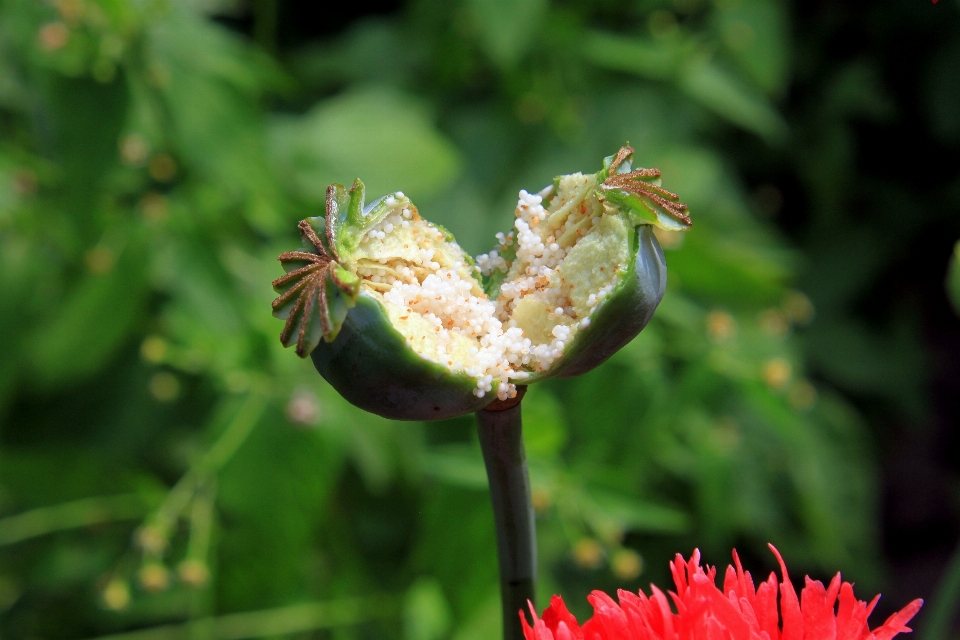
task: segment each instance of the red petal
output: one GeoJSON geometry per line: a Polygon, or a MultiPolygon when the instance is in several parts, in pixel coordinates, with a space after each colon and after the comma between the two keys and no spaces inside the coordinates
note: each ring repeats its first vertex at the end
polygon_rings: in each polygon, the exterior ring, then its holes
{"type": "Polygon", "coordinates": [[[575,640],[582,640],[583,636],[582,632],[575,617],[567,608],[562,598],[558,595],[554,595],[551,599],[549,607],[543,612],[543,620],[547,627],[556,634],[560,623],[564,623],[575,640]]]}
{"type": "Polygon", "coordinates": [[[889,640],[899,633],[906,632],[911,632],[910,628],[905,626],[916,614],[923,604],[923,600],[919,599],[913,601],[898,612],[889,617],[884,624],[873,632],[873,637],[877,640],[889,640]]]}
{"type": "MultiPolygon", "coordinates": [[[[703,588],[703,596],[710,601],[713,618],[718,621],[727,632],[732,640],[750,640],[750,632],[749,625],[739,609],[739,602],[735,605],[731,600],[723,595],[711,582],[709,588],[703,588]]],[[[698,582],[702,584],[706,582],[706,578],[698,577],[698,582]]]]}
{"type": "Polygon", "coordinates": [[[734,548],[732,554],[735,564],[738,577],[738,581],[740,588],[739,596],[748,598],[752,602],[755,596],[755,589],[751,574],[743,570],[739,557],[734,548]]]}
{"type": "Polygon", "coordinates": [[[614,600],[604,592],[595,590],[588,596],[588,600],[594,608],[594,614],[590,621],[583,626],[586,637],[590,637],[589,631],[597,633],[602,640],[617,640],[621,638],[626,640],[620,627],[625,625],[625,615],[622,622],[617,612],[623,615],[622,611],[614,600]]]}
{"type": "Polygon", "coordinates": [[[638,640],[650,637],[650,627],[648,623],[649,611],[651,605],[649,601],[643,593],[636,594],[618,589],[618,597],[620,605],[626,616],[629,634],[632,639],[638,640]]]}
{"type": "Polygon", "coordinates": [[[736,595],[738,588],[738,577],[733,566],[728,565],[725,572],[723,587],[723,594],[728,596],[732,590],[736,595]]]}
{"type": "Polygon", "coordinates": [[[661,626],[660,630],[654,628],[655,631],[659,631],[660,638],[663,640],[676,640],[677,637],[673,621],[673,615],[668,602],[664,594],[655,586],[651,584],[652,596],[652,600],[658,605],[654,610],[660,611],[661,619],[661,626]]]}
{"type": "Polygon", "coordinates": [[[777,604],[777,581],[775,576],[772,572],[767,581],[763,582],[757,590],[754,606],[760,628],[770,636],[770,640],[780,640],[779,615],[777,604]]]}
{"type": "Polygon", "coordinates": [[[781,593],[781,600],[780,605],[783,622],[781,634],[781,640],[803,640],[803,620],[797,595],[791,582],[783,559],[775,547],[770,543],[769,546],[779,562],[782,574],[781,593]]]}
{"type": "MultiPolygon", "coordinates": [[[[535,640],[534,631],[530,626],[522,609],[518,612],[523,630],[526,640],[535,640]]],[[[539,620],[537,616],[536,611],[532,603],[528,599],[528,603],[535,626],[539,620]]]]}
{"type": "Polygon", "coordinates": [[[841,586],[839,596],[839,605],[836,619],[838,640],[860,640],[865,629],[866,613],[865,603],[857,601],[853,593],[852,585],[845,581],[841,586]]]}
{"type": "Polygon", "coordinates": [[[720,623],[714,618],[708,618],[706,621],[706,640],[728,640],[728,637],[720,623]]]}
{"type": "Polygon", "coordinates": [[[841,574],[838,572],[831,581],[826,594],[827,605],[833,612],[841,584],[841,574]]]}
{"type": "Polygon", "coordinates": [[[684,592],[686,585],[685,571],[684,570],[685,564],[680,554],[677,554],[676,559],[670,562],[669,565],[670,571],[677,591],[682,594],[684,592]]]}
{"type": "Polygon", "coordinates": [[[828,606],[827,599],[827,593],[821,581],[814,581],[807,577],[805,586],[801,593],[802,600],[801,605],[804,635],[805,640],[836,640],[836,622],[832,606],[828,606]]]}
{"type": "Polygon", "coordinates": [[[574,636],[568,627],[565,622],[561,621],[558,626],[554,635],[555,635],[556,640],[574,640],[574,636]]]}
{"type": "Polygon", "coordinates": [[[762,629],[752,605],[748,599],[742,596],[739,600],[740,608],[744,619],[755,633],[759,634],[762,629]]]}

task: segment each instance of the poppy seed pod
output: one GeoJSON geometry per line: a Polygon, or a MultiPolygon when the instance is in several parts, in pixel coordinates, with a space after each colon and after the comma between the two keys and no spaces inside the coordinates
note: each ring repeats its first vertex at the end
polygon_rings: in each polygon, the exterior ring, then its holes
{"type": "Polygon", "coordinates": [[[328,187],[325,216],[300,221],[300,230],[308,250],[283,253],[279,258],[287,273],[273,283],[279,296],[273,303],[274,315],[287,321],[280,339],[303,357],[310,355],[319,373],[351,403],[387,418],[416,420],[448,418],[476,411],[495,401],[515,397],[517,387],[555,376],[570,377],[596,367],[639,333],[651,317],[666,288],[666,265],[652,226],[681,231],[690,226],[685,207],[674,194],[660,187],[658,169],[631,170],[632,148],[626,147],[607,159],[599,173],[563,175],[537,194],[521,191],[512,232],[498,235],[499,246],[474,260],[457,245],[449,232],[421,218],[416,208],[401,191],[364,205],[364,186],[358,179],[349,191],[337,184],[328,187]]]}

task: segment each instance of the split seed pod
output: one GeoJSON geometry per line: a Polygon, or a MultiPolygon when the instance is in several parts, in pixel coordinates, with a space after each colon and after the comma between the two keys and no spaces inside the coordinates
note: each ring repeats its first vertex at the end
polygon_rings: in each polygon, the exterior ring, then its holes
{"type": "Polygon", "coordinates": [[[690,226],[685,207],[676,195],[660,187],[658,169],[631,170],[632,148],[622,147],[597,174],[561,176],[539,194],[520,193],[514,231],[498,235],[499,247],[475,260],[465,254],[448,231],[425,220],[401,191],[364,205],[364,186],[358,179],[349,191],[337,184],[328,187],[325,216],[302,220],[299,227],[307,250],[282,253],[279,259],[288,273],[275,281],[274,315],[287,321],[280,338],[285,346],[294,346],[301,357],[311,356],[319,373],[351,403],[387,418],[421,420],[450,418],[479,410],[496,399],[515,397],[517,387],[552,377],[571,377],[596,367],[639,333],[650,319],[666,288],[666,264],[652,227],[683,231],[690,226]]]}

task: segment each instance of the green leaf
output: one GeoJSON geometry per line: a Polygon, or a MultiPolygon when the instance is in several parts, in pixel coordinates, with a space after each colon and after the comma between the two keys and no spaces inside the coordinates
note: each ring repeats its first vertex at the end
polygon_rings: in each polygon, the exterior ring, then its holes
{"type": "Polygon", "coordinates": [[[698,57],[690,60],[682,69],[677,80],[679,87],[692,98],[721,117],[747,130],[755,132],[770,143],[778,144],[783,142],[789,133],[786,123],[764,96],[747,85],[706,57],[698,57]]]}
{"type": "Polygon", "coordinates": [[[212,22],[180,10],[173,10],[149,29],[145,54],[153,70],[154,78],[133,78],[145,103],[139,107],[143,112],[155,112],[159,107],[169,119],[169,127],[178,155],[176,160],[217,186],[217,190],[243,205],[247,220],[264,232],[276,232],[284,222],[279,212],[275,186],[267,159],[263,117],[254,99],[267,87],[282,85],[284,79],[269,59],[246,47],[238,37],[212,22]],[[156,90],[151,85],[159,85],[164,101],[162,105],[155,104],[152,96],[156,90]]]}
{"type": "Polygon", "coordinates": [[[610,519],[615,521],[625,530],[665,533],[678,533],[686,531],[690,527],[689,516],[680,510],[629,496],[600,490],[590,490],[589,494],[593,501],[598,515],[603,519],[610,519]]]}
{"type": "Polygon", "coordinates": [[[36,328],[28,339],[27,355],[34,379],[43,386],[51,386],[84,378],[97,372],[125,341],[138,317],[147,293],[147,285],[140,247],[129,246],[116,264],[106,274],[86,274],[58,308],[49,310],[46,321],[36,328]]]}
{"type": "Polygon", "coordinates": [[[692,44],[677,38],[654,40],[622,36],[596,31],[588,31],[583,38],[582,51],[585,58],[590,62],[603,68],[630,73],[657,80],[668,80],[675,76],[683,61],[692,50],[692,44]]]}
{"type": "Polygon", "coordinates": [[[562,407],[554,396],[549,391],[538,385],[531,385],[523,400],[523,434],[525,448],[529,455],[547,458],[553,458],[557,456],[566,442],[568,436],[567,429],[562,412],[562,407]]]}
{"type": "Polygon", "coordinates": [[[449,630],[452,620],[450,609],[440,584],[437,580],[428,578],[420,578],[409,588],[404,602],[403,621],[404,640],[438,640],[446,636],[449,630]]]}
{"type": "Polygon", "coordinates": [[[317,526],[327,515],[326,503],[343,465],[342,451],[313,432],[293,429],[274,413],[275,419],[266,418],[225,466],[219,477],[218,506],[228,525],[219,544],[223,567],[223,588],[220,596],[231,610],[283,603],[304,598],[311,571],[301,560],[311,552],[317,526]]]}
{"type": "Polygon", "coordinates": [[[582,54],[588,61],[602,68],[635,74],[645,78],[672,82],[695,101],[732,123],[756,133],[771,143],[781,143],[786,137],[788,130],[785,122],[763,94],[746,82],[725,70],[708,56],[701,53],[694,40],[675,36],[659,40],[631,38],[594,31],[585,35],[582,54]]]}
{"type": "Polygon", "coordinates": [[[450,445],[445,447],[436,447],[422,455],[422,469],[425,474],[448,484],[468,489],[484,490],[489,486],[483,460],[478,449],[464,447],[460,445],[450,445]]]}
{"type": "Polygon", "coordinates": [[[350,184],[361,175],[369,193],[380,194],[401,190],[413,199],[436,193],[455,178],[460,166],[460,158],[454,146],[436,130],[426,112],[418,102],[395,91],[383,88],[369,88],[320,103],[303,117],[276,117],[270,129],[273,155],[282,172],[303,195],[319,202],[324,202],[327,185],[333,183],[350,184]]]}
{"type": "Polygon", "coordinates": [[[781,94],[789,77],[790,40],[785,5],[774,0],[744,0],[739,2],[717,3],[716,24],[720,37],[727,51],[747,77],[764,93],[774,95],[781,94]]]}

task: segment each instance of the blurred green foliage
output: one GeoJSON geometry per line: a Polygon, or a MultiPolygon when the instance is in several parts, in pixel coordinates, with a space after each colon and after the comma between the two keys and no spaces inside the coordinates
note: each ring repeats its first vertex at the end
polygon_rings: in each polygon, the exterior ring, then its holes
{"type": "Polygon", "coordinates": [[[946,287],[948,295],[957,313],[960,314],[960,241],[954,248],[947,274],[946,287]]]}
{"type": "MultiPolygon", "coordinates": [[[[868,330],[852,327],[841,309],[857,274],[832,264],[816,303],[793,287],[811,265],[777,233],[733,166],[727,135],[800,158],[798,173],[811,177],[814,209],[836,213],[852,158],[822,145],[843,144],[846,119],[853,111],[882,119],[888,108],[869,66],[846,68],[829,82],[821,109],[793,131],[776,106],[789,88],[795,53],[788,5],[778,0],[678,0],[558,2],[543,0],[416,0],[395,16],[358,20],[339,34],[273,55],[271,2],[256,2],[258,44],[211,19],[240,9],[219,0],[1,0],[0,25],[0,637],[79,638],[155,626],[149,638],[280,637],[475,639],[496,637],[500,626],[493,525],[480,455],[470,418],[434,424],[391,423],[350,407],[277,339],[280,327],[269,311],[279,252],[297,246],[296,221],[321,211],[326,184],[363,178],[371,195],[401,188],[472,253],[489,249],[494,232],[508,228],[519,188],[538,189],[559,173],[590,169],[628,140],[641,166],[656,166],[694,212],[694,229],[686,236],[662,234],[670,271],[669,290],[650,327],[606,365],[582,378],[540,384],[527,395],[524,423],[538,517],[542,593],[562,592],[576,608],[587,590],[666,582],[666,560],[699,545],[711,562],[725,562],[732,546],[766,564],[765,543],[774,542],[795,567],[824,572],[841,568],[868,590],[879,585],[875,452],[859,413],[830,384],[808,380],[808,353],[841,382],[910,395],[913,383],[889,374],[868,330]],[[806,343],[796,336],[819,313],[806,343]]],[[[945,131],[956,133],[956,113],[936,105],[945,131]]],[[[913,343],[905,336],[898,370],[910,363],[913,343]]]]}

